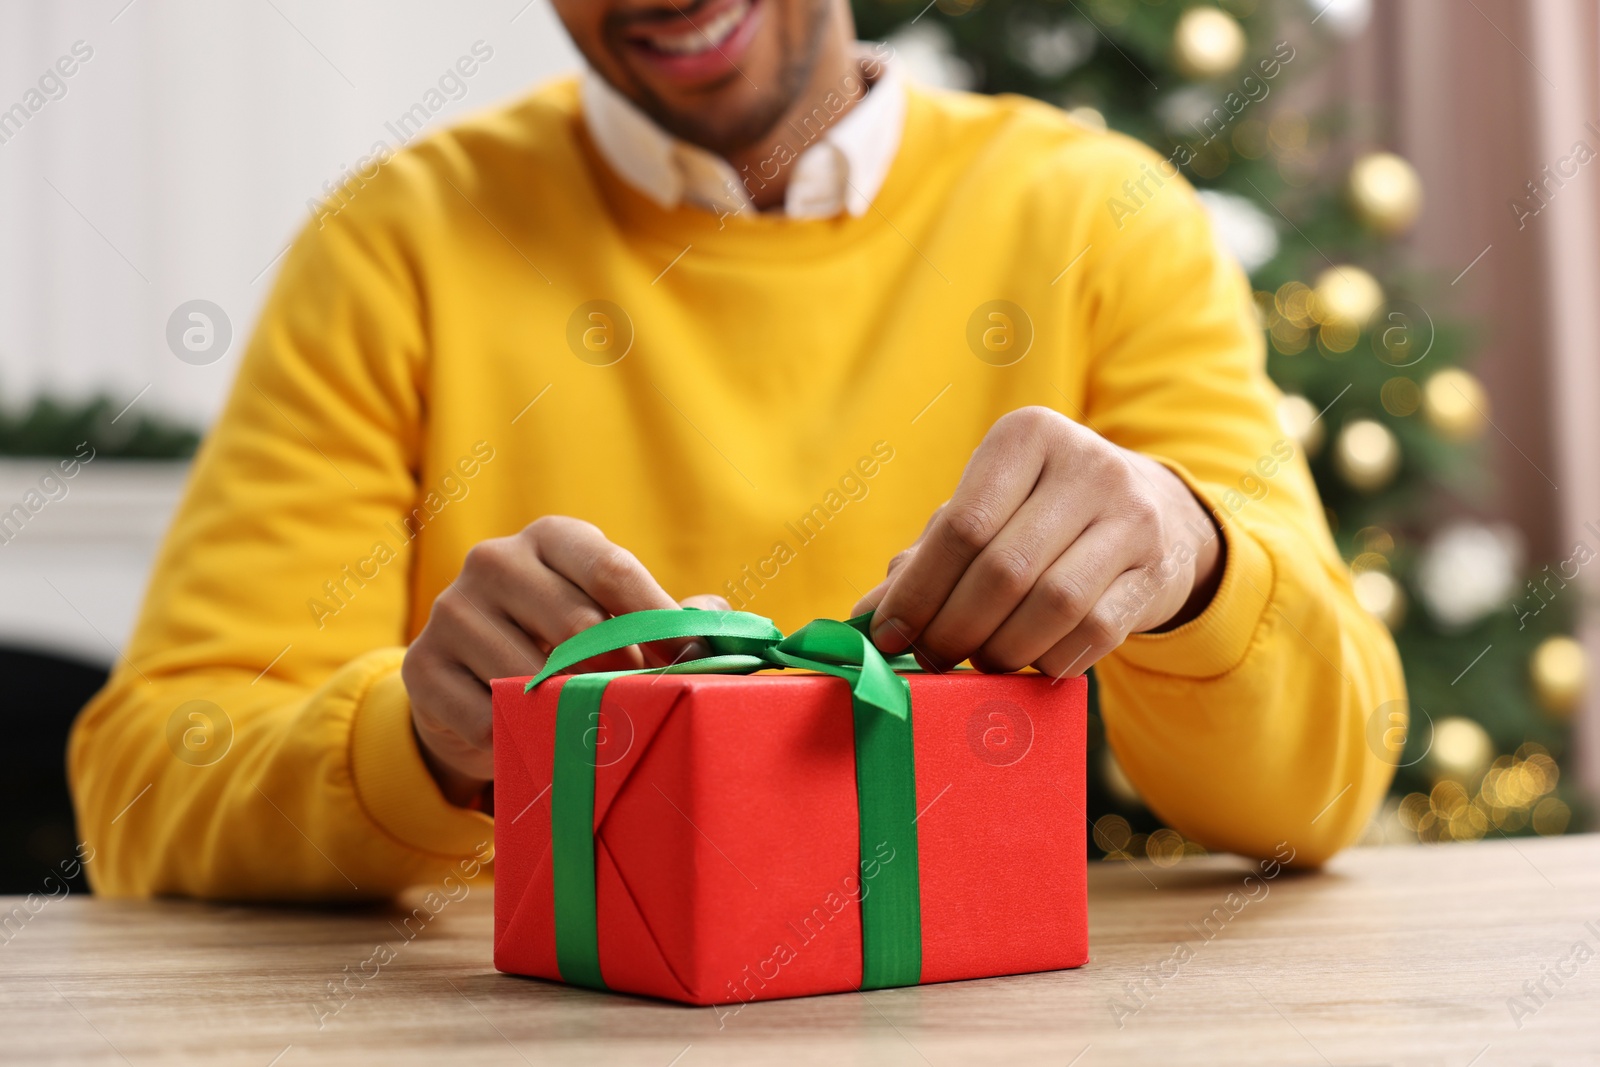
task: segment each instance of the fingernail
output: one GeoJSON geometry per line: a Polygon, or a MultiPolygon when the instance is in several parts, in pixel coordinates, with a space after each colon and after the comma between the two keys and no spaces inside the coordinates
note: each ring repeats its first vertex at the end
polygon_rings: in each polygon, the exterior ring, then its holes
{"type": "Polygon", "coordinates": [[[684,653],[680,658],[680,662],[706,658],[712,655],[710,647],[706,642],[699,640],[692,640],[685,646],[684,653]]]}
{"type": "Polygon", "coordinates": [[[880,651],[887,654],[897,654],[909,647],[909,642],[906,638],[904,625],[896,618],[888,618],[874,621],[872,628],[873,642],[880,651]]]}

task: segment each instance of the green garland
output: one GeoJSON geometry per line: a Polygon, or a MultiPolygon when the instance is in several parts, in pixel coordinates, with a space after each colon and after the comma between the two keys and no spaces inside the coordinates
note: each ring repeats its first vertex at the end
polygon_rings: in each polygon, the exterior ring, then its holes
{"type": "Polygon", "coordinates": [[[95,447],[97,456],[133,459],[183,459],[193,456],[202,435],[194,428],[160,417],[125,412],[109,398],[103,396],[84,402],[68,402],[46,397],[36,400],[30,408],[18,415],[0,411],[0,456],[59,456],[72,454],[81,442],[88,441],[95,447]]]}

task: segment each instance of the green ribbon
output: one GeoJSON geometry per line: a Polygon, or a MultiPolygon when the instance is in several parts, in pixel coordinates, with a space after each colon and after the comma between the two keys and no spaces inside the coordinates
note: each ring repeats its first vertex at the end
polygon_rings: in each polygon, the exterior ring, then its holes
{"type": "Polygon", "coordinates": [[[821,618],[786,637],[770,620],[746,612],[668,609],[637,612],[605,620],[555,647],[542,671],[525,686],[527,692],[558,673],[601,654],[641,643],[699,637],[709,647],[711,655],[658,668],[575,675],[565,680],[558,700],[551,796],[552,855],[557,963],[565,982],[602,990],[595,889],[594,796],[598,715],[605,687],[615,678],[648,673],[745,674],[769,668],[799,668],[832,675],[849,682],[853,712],[861,860],[866,863],[880,844],[888,843],[897,862],[880,864],[871,891],[861,897],[863,956],[862,989],[918,984],[921,974],[921,920],[913,736],[909,685],[896,671],[917,669],[910,657],[885,658],[870,641],[870,614],[843,622],[821,618]]]}

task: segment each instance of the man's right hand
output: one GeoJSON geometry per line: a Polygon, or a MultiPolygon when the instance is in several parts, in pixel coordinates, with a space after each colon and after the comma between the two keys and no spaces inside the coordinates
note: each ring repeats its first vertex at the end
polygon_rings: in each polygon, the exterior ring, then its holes
{"type": "MultiPolygon", "coordinates": [[[[596,526],[574,518],[552,516],[539,519],[516,535],[483,541],[468,552],[460,575],[436,598],[425,626],[405,655],[401,675],[410,699],[413,724],[424,758],[448,799],[462,805],[470,803],[493,777],[490,679],[537,674],[552,647],[603,619],[633,611],[679,607],[631,553],[608,541],[596,526]]],[[[625,649],[583,664],[589,670],[617,670],[660,665],[705,654],[702,643],[680,641],[625,649]]],[[[720,597],[692,597],[684,602],[698,607],[727,609],[720,597]]]]}

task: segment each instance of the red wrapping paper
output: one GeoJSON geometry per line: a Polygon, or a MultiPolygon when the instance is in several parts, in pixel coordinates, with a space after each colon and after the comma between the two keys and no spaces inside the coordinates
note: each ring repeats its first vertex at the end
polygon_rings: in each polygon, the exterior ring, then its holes
{"type": "MultiPolygon", "coordinates": [[[[601,706],[596,764],[596,882],[600,962],[607,988],[701,1005],[857,990],[862,973],[860,897],[885,865],[914,859],[882,849],[860,850],[851,705],[847,683],[827,676],[790,672],[747,676],[631,676],[610,682],[601,706]]],[[[1085,758],[1086,682],[1029,675],[910,675],[915,745],[924,983],[1077,967],[1087,961],[1085,758]]],[[[500,971],[559,980],[554,933],[549,793],[560,677],[527,694],[524,677],[493,682],[495,746],[495,965],[500,971]]]]}

